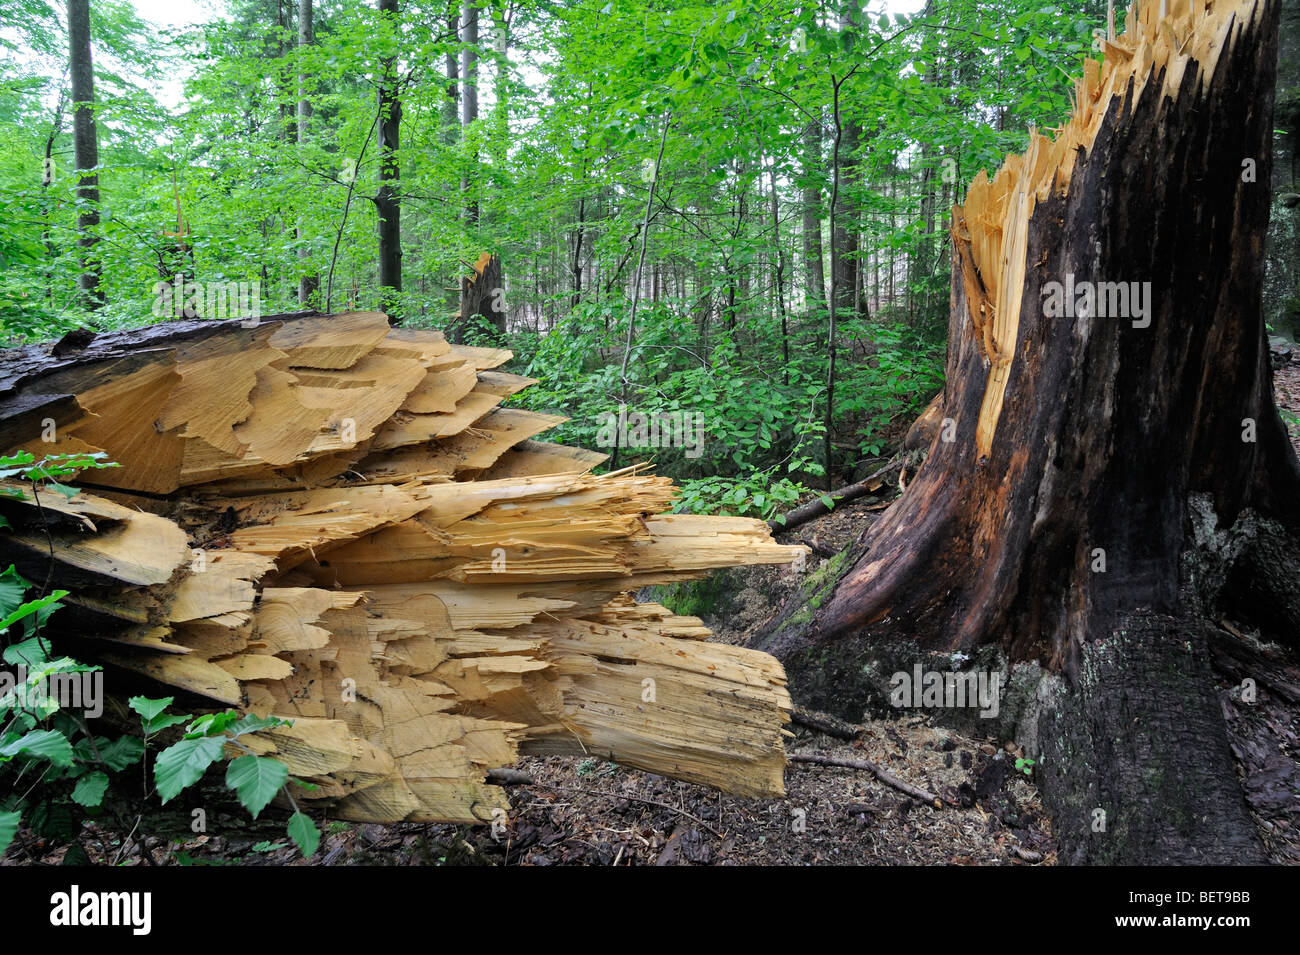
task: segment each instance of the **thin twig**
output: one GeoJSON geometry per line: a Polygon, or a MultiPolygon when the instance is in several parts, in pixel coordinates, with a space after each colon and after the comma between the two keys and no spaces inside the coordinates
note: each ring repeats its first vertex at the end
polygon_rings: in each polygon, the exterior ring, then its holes
{"type": "Polygon", "coordinates": [[[881,782],[936,808],[942,808],[945,801],[933,793],[910,784],[888,772],[874,763],[863,761],[840,759],[810,754],[790,754],[787,758],[790,763],[804,763],[832,767],[854,769],[870,772],[881,782]]]}

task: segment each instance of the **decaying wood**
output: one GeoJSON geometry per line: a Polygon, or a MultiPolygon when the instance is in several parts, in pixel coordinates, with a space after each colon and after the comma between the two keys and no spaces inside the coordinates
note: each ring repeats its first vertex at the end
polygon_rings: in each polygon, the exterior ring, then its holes
{"type": "Polygon", "coordinates": [[[309,314],[272,317],[249,329],[236,322],[187,322],[15,350],[0,358],[0,408],[9,450],[46,454],[103,450],[123,467],[85,472],[77,497],[41,493],[50,535],[32,499],[0,503],[14,531],[0,538],[0,559],[74,592],[49,631],[82,658],[108,667],[110,685],[186,695],[188,704],[292,717],[293,725],[254,736],[250,747],[285,760],[292,774],[319,787],[294,793],[300,803],[326,803],[338,819],[488,821],[508,804],[500,785],[520,779],[498,771],[524,753],[589,754],[749,796],[781,794],[789,700],[780,663],[764,653],[710,642],[701,621],[628,596],[640,587],[691,578],[728,564],[791,562],[803,549],[775,544],[759,520],[661,514],[676,494],[670,481],[635,467],[598,477],[590,471],[604,456],[532,440],[563,419],[501,406],[532,381],[499,371],[510,352],[449,344],[438,332],[393,329],[379,313],[309,314]]]}
{"type": "Polygon", "coordinates": [[[792,722],[805,727],[840,739],[849,740],[857,739],[861,734],[861,730],[847,722],[831,714],[812,710],[795,704],[792,711],[792,722]]]}

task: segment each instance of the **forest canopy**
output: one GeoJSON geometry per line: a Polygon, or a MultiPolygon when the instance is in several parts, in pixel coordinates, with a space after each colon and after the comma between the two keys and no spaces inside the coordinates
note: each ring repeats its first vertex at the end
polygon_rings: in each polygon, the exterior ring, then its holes
{"type": "Polygon", "coordinates": [[[61,5],[23,0],[0,11],[0,322],[10,340],[49,336],[83,324],[107,331],[171,317],[187,283],[256,291],[262,312],[384,307],[410,326],[448,328],[456,312],[459,279],[483,251],[500,256],[504,321],[455,328],[466,342],[510,344],[518,370],[541,380],[518,401],[573,418],[559,437],[592,446],[603,414],[621,405],[649,414],[708,409],[706,453],[659,452],[659,465],[686,482],[684,506],[769,516],[809,487],[821,488],[877,460],[941,383],[949,279],[948,214],[974,172],[1025,146],[1027,128],[1059,124],[1069,109],[1067,77],[1079,74],[1105,24],[1104,4],[984,3],[879,4],[566,2],[406,3],[230,1],[199,24],[159,29],[127,2],[94,2],[90,15],[98,157],[97,294],[77,286],[84,264],[67,64],[67,29],[61,5]],[[835,334],[828,337],[830,289],[834,286],[835,334]]]}

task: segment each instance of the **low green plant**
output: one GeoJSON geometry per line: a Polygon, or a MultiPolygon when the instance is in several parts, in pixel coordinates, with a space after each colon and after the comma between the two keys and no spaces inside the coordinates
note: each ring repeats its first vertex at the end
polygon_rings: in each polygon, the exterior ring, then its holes
{"type": "Polygon", "coordinates": [[[674,513],[723,513],[740,516],[752,516],[766,520],[789,509],[811,489],[787,477],[776,478],[770,470],[751,474],[744,478],[730,479],[718,477],[683,481],[681,487],[681,493],[674,505],[674,513]]]}

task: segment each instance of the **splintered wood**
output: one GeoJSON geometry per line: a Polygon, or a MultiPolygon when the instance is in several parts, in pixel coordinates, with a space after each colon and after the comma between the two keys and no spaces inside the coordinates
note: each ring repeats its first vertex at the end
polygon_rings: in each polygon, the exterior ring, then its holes
{"type": "Polygon", "coordinates": [[[258,735],[251,744],[318,788],[294,792],[299,801],[325,801],[336,818],[370,821],[489,821],[508,801],[485,775],[525,754],[586,754],[751,796],[781,795],[789,701],[781,664],[764,653],[710,642],[700,621],[630,597],[640,587],[696,577],[723,565],[794,562],[804,549],[775,545],[762,521],[664,514],[675,493],[670,481],[635,468],[600,476],[589,473],[605,456],[532,439],[563,419],[500,406],[533,380],[500,372],[510,352],[450,345],[436,332],[391,329],[381,313],[334,316],[283,316],[246,329],[233,322],[185,323],[99,337],[84,346],[28,346],[0,357],[0,414],[14,450],[45,454],[102,450],[124,466],[81,475],[95,489],[0,504],[12,527],[1,554],[30,579],[52,579],[73,592],[50,625],[63,625],[76,655],[107,666],[134,690],[151,682],[209,704],[293,719],[293,726],[258,735]],[[55,441],[42,434],[44,408],[58,409],[55,441]]]}
{"type": "Polygon", "coordinates": [[[1031,131],[1029,148],[1022,155],[1009,155],[991,181],[982,169],[971,184],[964,205],[954,208],[952,233],[963,263],[964,283],[973,325],[983,354],[990,366],[977,429],[977,444],[981,455],[989,453],[1000,415],[1016,349],[1025,274],[1029,222],[1037,202],[1068,191],[1078,156],[1089,154],[1107,114],[1128,109],[1149,83],[1160,82],[1162,96],[1203,95],[1215,72],[1221,54],[1264,9],[1254,0],[1162,0],[1131,5],[1122,32],[1102,40],[1103,59],[1086,61],[1084,75],[1075,81],[1074,106],[1070,119],[1050,137],[1031,131]]]}

